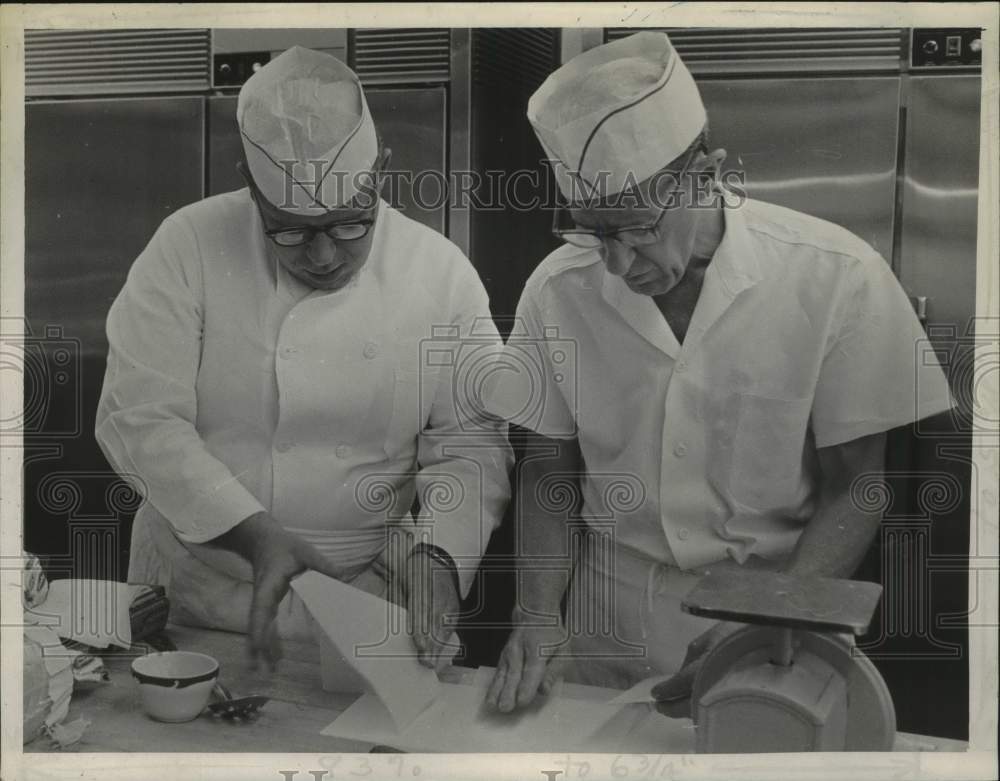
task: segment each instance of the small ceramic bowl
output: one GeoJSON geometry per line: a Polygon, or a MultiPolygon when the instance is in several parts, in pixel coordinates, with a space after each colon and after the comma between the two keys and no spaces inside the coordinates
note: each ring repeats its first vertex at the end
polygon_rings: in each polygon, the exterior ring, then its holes
{"type": "Polygon", "coordinates": [[[135,659],[132,664],[132,675],[138,682],[143,708],[150,717],[163,722],[184,722],[196,718],[206,706],[219,673],[219,665],[216,659],[201,653],[181,651],[171,651],[149,654],[135,659]]]}

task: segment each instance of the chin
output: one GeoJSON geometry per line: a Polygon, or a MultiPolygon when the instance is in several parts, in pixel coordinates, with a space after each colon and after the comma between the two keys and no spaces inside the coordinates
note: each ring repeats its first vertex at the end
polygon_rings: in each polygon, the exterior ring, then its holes
{"type": "Polygon", "coordinates": [[[661,279],[642,285],[634,285],[626,280],[626,285],[634,292],[638,294],[653,297],[664,294],[672,290],[674,286],[669,280],[661,279]]]}

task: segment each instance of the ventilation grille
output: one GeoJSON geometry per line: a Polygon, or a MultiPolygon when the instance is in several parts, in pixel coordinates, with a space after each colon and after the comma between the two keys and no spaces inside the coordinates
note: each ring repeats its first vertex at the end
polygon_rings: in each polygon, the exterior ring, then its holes
{"type": "Polygon", "coordinates": [[[473,31],[473,79],[478,86],[512,90],[522,94],[531,94],[558,65],[558,31],[549,29],[482,29],[473,31]]]}
{"type": "Polygon", "coordinates": [[[365,85],[373,84],[436,83],[447,82],[450,77],[450,31],[446,28],[429,29],[355,29],[349,36],[349,63],[365,85]]]}
{"type": "Polygon", "coordinates": [[[607,28],[604,39],[611,41],[648,29],[658,29],[668,33],[673,44],[690,70],[695,74],[734,73],[769,73],[886,71],[899,70],[906,42],[901,28],[750,29],[746,28],[607,28]]]}
{"type": "Polygon", "coordinates": [[[210,81],[210,35],[208,29],[144,29],[136,30],[25,30],[25,77],[26,97],[33,97],[198,91],[208,89],[210,81]]]}

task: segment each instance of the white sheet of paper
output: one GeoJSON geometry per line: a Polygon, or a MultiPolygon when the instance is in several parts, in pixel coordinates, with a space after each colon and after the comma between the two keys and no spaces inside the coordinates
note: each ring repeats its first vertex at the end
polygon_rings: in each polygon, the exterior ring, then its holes
{"type": "Polygon", "coordinates": [[[588,734],[610,718],[607,708],[598,704],[592,709],[582,709],[578,701],[559,698],[540,699],[522,712],[504,714],[488,710],[483,704],[485,690],[474,686],[455,684],[441,684],[441,691],[432,705],[403,730],[397,730],[386,710],[376,698],[366,694],[321,733],[361,741],[384,743],[407,751],[478,752],[568,750],[580,747],[588,734]]]}
{"type": "MultiPolygon", "coordinates": [[[[291,585],[307,607],[329,641],[320,646],[327,655],[332,651],[363,679],[365,690],[373,694],[384,707],[399,730],[406,727],[436,699],[441,686],[434,672],[418,662],[415,649],[406,628],[407,611],[399,606],[320,573],[310,571],[293,580],[291,585]]],[[[324,672],[324,683],[331,681],[332,675],[324,672]]]]}
{"type": "Polygon", "coordinates": [[[59,637],[71,639],[96,648],[106,648],[109,644],[127,648],[131,646],[131,627],[129,609],[135,591],[143,587],[114,581],[79,579],[64,579],[50,582],[47,596],[44,602],[31,609],[25,609],[25,623],[48,627],[55,631],[59,637]]]}
{"type": "Polygon", "coordinates": [[[672,720],[641,706],[620,707],[609,702],[614,691],[566,683],[562,694],[539,698],[526,709],[510,714],[496,713],[482,703],[493,670],[481,667],[479,673],[469,684],[442,684],[438,699],[405,729],[397,730],[389,714],[376,698],[366,693],[320,733],[329,736],[385,745],[412,752],[490,752],[617,751],[690,752],[693,748],[693,733],[687,720],[672,720]]]}

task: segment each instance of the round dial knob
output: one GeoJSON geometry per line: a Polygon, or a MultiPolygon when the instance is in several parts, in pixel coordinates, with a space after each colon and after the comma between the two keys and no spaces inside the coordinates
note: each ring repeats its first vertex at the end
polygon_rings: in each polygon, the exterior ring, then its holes
{"type": "Polygon", "coordinates": [[[922,47],[923,51],[928,54],[933,54],[937,53],[939,49],[939,45],[937,41],[932,39],[928,39],[930,40],[925,41],[922,47]]]}
{"type": "Polygon", "coordinates": [[[976,53],[981,52],[982,46],[981,39],[974,39],[969,43],[968,47],[971,52],[976,53]]]}

